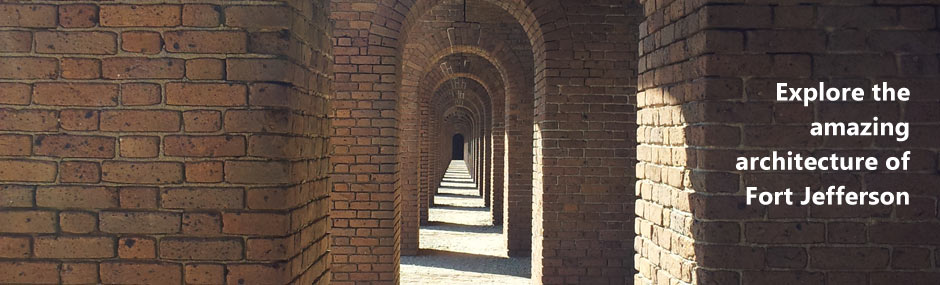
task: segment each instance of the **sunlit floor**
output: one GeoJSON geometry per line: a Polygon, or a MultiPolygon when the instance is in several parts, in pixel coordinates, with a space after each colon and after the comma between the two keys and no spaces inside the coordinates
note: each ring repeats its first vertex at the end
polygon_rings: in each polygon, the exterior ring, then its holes
{"type": "Polygon", "coordinates": [[[472,180],[464,162],[455,160],[450,165],[438,193],[435,197],[435,205],[429,209],[429,225],[420,227],[420,251],[418,256],[402,256],[401,261],[401,284],[530,284],[530,258],[508,258],[501,226],[492,226],[492,218],[472,180]]]}

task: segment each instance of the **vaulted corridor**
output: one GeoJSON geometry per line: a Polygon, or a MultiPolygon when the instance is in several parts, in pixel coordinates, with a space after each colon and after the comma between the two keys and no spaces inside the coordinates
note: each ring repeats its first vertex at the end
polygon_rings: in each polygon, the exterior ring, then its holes
{"type": "Polygon", "coordinates": [[[940,284],[940,98],[940,3],[936,0],[243,0],[0,0],[0,284],[315,284],[319,285],[474,284],[620,285],[681,284],[940,284]],[[896,156],[910,152],[910,169],[861,171],[745,171],[734,166],[736,158],[773,153],[896,156]],[[912,205],[822,206],[746,205],[748,186],[770,191],[830,186],[863,191],[910,190],[912,205]],[[786,102],[773,98],[780,83],[796,89],[810,86],[865,87],[880,83],[910,88],[910,101],[786,102]],[[806,129],[811,122],[867,121],[877,115],[881,122],[911,122],[911,138],[813,136],[806,129]]]}
{"type": "Polygon", "coordinates": [[[474,185],[464,161],[455,159],[449,165],[435,199],[435,204],[429,209],[429,221],[420,228],[420,245],[419,254],[415,256],[404,256],[401,260],[401,284],[530,284],[530,258],[509,258],[506,254],[506,248],[501,225],[494,225],[489,211],[474,185]]]}

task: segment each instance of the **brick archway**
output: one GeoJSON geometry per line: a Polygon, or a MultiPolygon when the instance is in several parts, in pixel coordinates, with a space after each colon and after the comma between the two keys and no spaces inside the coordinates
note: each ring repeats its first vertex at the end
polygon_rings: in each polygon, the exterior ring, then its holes
{"type": "Polygon", "coordinates": [[[706,283],[935,284],[940,278],[938,167],[938,71],[940,7],[934,0],[876,1],[820,0],[816,1],[474,0],[377,0],[241,1],[116,0],[112,1],[4,1],[0,6],[0,237],[0,283],[5,284],[329,284],[395,284],[410,228],[420,222],[420,190],[430,192],[440,173],[445,134],[458,132],[470,135],[470,172],[497,208],[501,192],[531,200],[533,279],[541,284],[706,283]],[[758,173],[728,169],[729,157],[781,148],[810,153],[853,152],[886,156],[907,148],[913,151],[910,172],[758,173]],[[744,185],[775,188],[824,184],[841,184],[863,190],[908,190],[912,205],[846,206],[743,206],[744,185]],[[861,86],[882,82],[912,90],[911,102],[871,102],[799,106],[770,99],[774,84],[861,86]],[[870,137],[846,138],[807,136],[806,121],[856,121],[877,113],[882,119],[911,122],[909,141],[870,137]],[[436,65],[467,58],[484,64],[465,73],[440,72],[436,65]],[[454,102],[447,85],[464,80],[472,81],[466,104],[454,102]],[[467,41],[481,22],[497,27],[486,41],[467,41]]]}
{"type": "MultiPolygon", "coordinates": [[[[535,240],[527,241],[522,247],[527,252],[529,242],[534,241],[538,267],[535,278],[541,278],[543,274],[553,276],[559,273],[554,260],[573,259],[578,257],[557,257],[554,252],[557,243],[553,240],[561,237],[560,233],[566,230],[553,227],[546,228],[545,225],[558,223],[556,219],[563,209],[552,207],[554,201],[566,195],[563,187],[555,186],[582,181],[578,173],[566,178],[558,175],[566,172],[567,164],[577,160],[590,161],[605,160],[601,158],[580,158],[575,154],[584,152],[558,151],[570,147],[584,147],[584,143],[569,143],[570,140],[581,140],[565,134],[565,122],[578,119],[567,114],[567,112],[585,112],[585,109],[568,109],[559,107],[577,102],[571,99],[588,101],[587,97],[558,96],[558,94],[574,94],[597,91],[578,87],[586,83],[612,86],[606,90],[611,98],[630,96],[630,73],[615,72],[580,75],[586,78],[598,76],[598,78],[576,80],[579,74],[568,71],[576,60],[588,62],[591,58],[576,54],[576,50],[588,50],[585,46],[577,45],[572,39],[577,33],[569,28],[563,11],[591,11],[577,8],[577,3],[565,7],[557,1],[537,1],[526,4],[520,1],[504,2],[494,2],[514,18],[524,31],[531,45],[531,57],[534,61],[531,66],[530,79],[513,82],[532,82],[527,91],[503,93],[506,98],[525,98],[531,101],[509,102],[504,108],[510,107],[514,103],[518,104],[509,109],[520,113],[506,114],[516,120],[514,125],[504,127],[511,135],[531,137],[517,145],[529,151],[535,150],[537,169],[517,175],[520,191],[536,190],[534,195],[518,191],[524,199],[535,199],[535,203],[523,202],[526,206],[533,206],[540,211],[534,213],[535,219],[525,218],[526,222],[535,222],[537,231],[547,234],[533,236],[535,240]],[[552,11],[535,15],[529,7],[538,7],[538,11],[552,11]],[[532,149],[532,132],[536,133],[536,148],[532,149]],[[546,212],[553,217],[550,222],[542,219],[546,212]],[[535,103],[533,109],[520,107],[535,103]],[[546,192],[551,196],[546,204],[546,192]],[[529,94],[524,96],[514,97],[515,94],[529,94]],[[547,177],[551,184],[544,184],[547,177]],[[552,31],[541,31],[549,27],[552,31]],[[536,124],[534,130],[532,118],[536,124]],[[549,266],[543,270],[542,265],[549,266]],[[612,80],[618,77],[623,79],[612,80]]],[[[371,65],[388,63],[388,68],[382,66],[383,73],[371,78],[389,78],[388,83],[393,83],[396,76],[400,76],[403,84],[399,91],[392,90],[393,84],[382,83],[381,90],[367,91],[380,98],[388,98],[389,115],[398,114],[406,117],[389,116],[401,129],[387,132],[389,138],[400,136],[405,139],[400,145],[389,140],[388,150],[402,150],[404,161],[417,166],[421,155],[413,155],[414,151],[408,149],[414,141],[407,138],[418,136],[406,134],[420,134],[420,127],[411,127],[413,119],[408,118],[402,110],[417,110],[421,103],[405,97],[403,92],[417,92],[411,83],[420,81],[421,68],[413,69],[405,58],[408,45],[415,39],[425,38],[411,32],[416,21],[441,1],[420,1],[415,4],[389,2],[389,4],[380,3],[373,6],[363,5],[355,6],[368,11],[360,11],[358,15],[368,15],[371,24],[358,29],[350,29],[337,33],[350,37],[350,43],[357,42],[352,38],[361,38],[360,46],[350,58],[375,58],[371,65]]],[[[419,215],[414,218],[403,215],[398,205],[404,205],[405,200],[403,190],[420,185],[416,178],[420,173],[402,175],[401,168],[392,164],[394,152],[384,153],[380,152],[372,155],[370,160],[388,161],[388,173],[360,173],[350,177],[361,177],[363,183],[371,185],[362,189],[375,189],[383,193],[392,193],[388,204],[391,208],[380,210],[394,218],[388,222],[389,229],[387,238],[376,237],[377,246],[361,247],[351,247],[341,252],[378,251],[389,253],[388,259],[381,257],[373,260],[380,263],[389,262],[393,265],[400,252],[396,252],[394,245],[404,234],[393,230],[397,219],[415,225],[421,220],[419,215]],[[381,177],[386,183],[379,185],[371,177],[381,177]]],[[[618,181],[599,177],[587,182],[596,185],[594,189],[606,189],[596,193],[608,193],[609,202],[621,201],[625,204],[631,204],[630,195],[612,194],[619,192],[628,192],[631,180],[618,181]]],[[[608,165],[604,172],[593,172],[589,175],[597,175],[623,178],[621,174],[633,167],[628,159],[615,159],[599,165],[608,165]]],[[[605,135],[621,143],[608,144],[608,147],[631,149],[632,140],[629,132],[615,132],[605,135]]],[[[628,253],[632,244],[603,244],[624,252],[614,257],[621,264],[628,264],[632,259],[628,253]]],[[[611,219],[610,223],[619,224],[616,236],[626,236],[633,230],[630,221],[611,219]]],[[[626,62],[626,58],[611,57],[609,64],[599,65],[588,63],[599,70],[614,69],[618,60],[626,62]]],[[[598,127],[603,129],[603,120],[618,121],[614,116],[587,117],[599,122],[598,127]]],[[[530,159],[512,159],[512,163],[518,163],[520,168],[530,168],[534,165],[526,162],[530,159]]],[[[617,99],[607,103],[629,106],[631,99],[617,99]]],[[[362,93],[363,82],[347,85],[356,89],[350,91],[362,93]]],[[[618,112],[631,113],[633,108],[609,108],[618,112]]],[[[349,181],[339,181],[345,190],[353,188],[349,181]]],[[[353,27],[352,22],[341,22],[337,26],[353,27]]],[[[625,207],[619,210],[626,214],[632,213],[631,208],[625,207]]],[[[584,231],[594,231],[592,224],[587,223],[584,231]]],[[[363,210],[357,211],[358,215],[373,216],[363,210]]],[[[607,7],[622,14],[624,8],[607,7]]],[[[341,279],[350,275],[343,273],[333,276],[341,279]]],[[[531,237],[531,229],[526,229],[524,236],[531,237]]],[[[372,275],[384,280],[382,272],[372,275]]],[[[608,281],[626,277],[609,276],[608,281]]],[[[341,4],[333,7],[345,9],[347,4],[341,4]]],[[[512,150],[512,139],[506,149],[512,150]]],[[[591,47],[603,48],[605,43],[591,47]]],[[[444,37],[440,37],[435,40],[441,43],[444,37]]],[[[628,156],[630,152],[616,152],[628,156]]],[[[355,266],[360,270],[369,267],[355,266]]],[[[440,51],[442,57],[449,53],[440,51]]],[[[346,260],[345,254],[338,259],[346,260]]],[[[508,151],[510,155],[520,152],[508,151]]],[[[463,52],[472,52],[471,47],[463,52]]],[[[598,108],[597,113],[606,111],[598,108]]],[[[339,235],[333,238],[345,239],[339,235]]],[[[348,3],[350,11],[354,7],[348,3]]],[[[595,136],[601,133],[591,133],[595,136]]]]}

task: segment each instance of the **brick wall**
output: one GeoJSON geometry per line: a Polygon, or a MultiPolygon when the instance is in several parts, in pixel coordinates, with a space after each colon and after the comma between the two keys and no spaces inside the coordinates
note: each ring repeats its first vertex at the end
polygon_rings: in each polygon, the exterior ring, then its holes
{"type": "Polygon", "coordinates": [[[535,8],[560,12],[538,18],[544,29],[544,54],[536,53],[536,69],[534,191],[534,230],[533,241],[533,279],[544,284],[621,284],[632,275],[632,219],[634,195],[631,190],[634,184],[635,124],[636,72],[635,41],[640,9],[628,1],[560,1],[553,7],[547,0],[535,8]]]}
{"type": "MultiPolygon", "coordinates": [[[[708,41],[701,32],[699,6],[683,1],[657,3],[653,1],[641,1],[646,17],[639,27],[639,89],[637,104],[640,109],[637,114],[637,177],[636,226],[634,243],[636,252],[634,284],[684,283],[699,284],[693,278],[696,266],[695,242],[713,242],[706,236],[693,236],[693,221],[690,197],[694,190],[690,189],[689,172],[695,165],[693,145],[681,109],[682,103],[709,88],[720,88],[724,86],[721,81],[697,77],[701,76],[694,67],[696,56],[706,50],[720,49],[725,42],[718,39],[708,41]],[[686,54],[685,46],[691,47],[686,54]]],[[[712,227],[719,231],[724,224],[703,221],[695,223],[696,227],[712,227]]],[[[717,134],[702,137],[716,139],[723,136],[717,134]]]]}
{"type": "Polygon", "coordinates": [[[163,4],[133,5],[116,1],[104,4],[38,3],[0,3],[0,202],[0,217],[8,221],[0,227],[0,283],[146,283],[150,284],[277,283],[328,283],[328,210],[327,165],[328,108],[332,60],[326,0],[291,3],[255,1],[249,5],[187,4],[163,4]]]}
{"type": "Polygon", "coordinates": [[[933,92],[938,86],[938,4],[930,1],[857,2],[821,1],[799,6],[785,1],[731,4],[707,1],[700,6],[682,2],[658,3],[644,2],[647,19],[641,27],[641,36],[639,141],[638,188],[641,198],[637,206],[637,283],[809,284],[934,284],[940,277],[936,264],[937,247],[932,238],[940,227],[937,221],[937,147],[938,97],[933,92]],[[805,155],[844,154],[896,156],[907,150],[914,152],[909,172],[736,172],[733,163],[736,156],[765,156],[772,150],[795,151],[805,155]],[[910,191],[910,206],[747,206],[743,197],[746,185],[774,191],[811,186],[816,192],[829,185],[846,185],[848,191],[910,191]],[[805,87],[823,82],[831,86],[868,88],[881,82],[912,88],[912,103],[814,103],[804,108],[801,103],[775,103],[775,82],[805,87]],[[814,121],[870,121],[873,115],[884,121],[911,121],[911,138],[902,144],[889,137],[810,137],[809,124],[814,121]]]}

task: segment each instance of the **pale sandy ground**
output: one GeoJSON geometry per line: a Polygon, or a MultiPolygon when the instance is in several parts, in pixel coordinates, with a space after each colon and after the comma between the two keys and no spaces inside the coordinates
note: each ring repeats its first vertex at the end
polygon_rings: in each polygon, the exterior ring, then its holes
{"type": "Polygon", "coordinates": [[[530,284],[530,266],[531,262],[529,258],[508,258],[501,226],[492,226],[490,215],[467,173],[465,164],[461,161],[454,161],[450,166],[435,201],[436,205],[429,210],[429,225],[420,227],[420,252],[418,256],[402,256],[401,261],[401,284],[530,284]]]}

